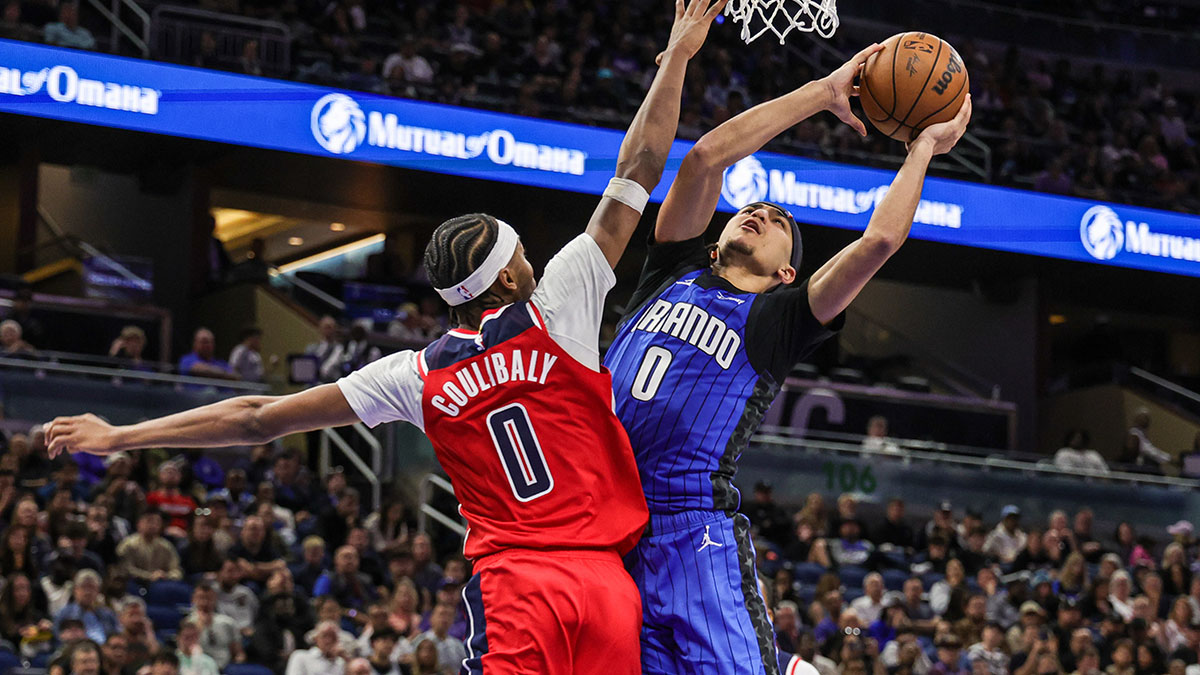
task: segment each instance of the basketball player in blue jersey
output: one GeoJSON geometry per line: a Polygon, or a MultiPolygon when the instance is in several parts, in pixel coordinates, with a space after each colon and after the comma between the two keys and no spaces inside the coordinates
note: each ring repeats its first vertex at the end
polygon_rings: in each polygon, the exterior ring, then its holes
{"type": "Polygon", "coordinates": [[[724,170],[801,120],[827,109],[864,136],[867,130],[850,110],[850,98],[857,95],[856,78],[867,58],[880,47],[874,44],[825,78],[742,113],[705,135],[688,153],[660,211],[642,275],[604,363],[612,370],[616,409],[630,437],[651,514],[648,531],[625,561],[643,596],[642,664],[645,674],[776,674],[780,672],[772,628],[758,587],[748,519],[737,513],[741,496],[732,484],[738,459],[792,366],[841,327],[843,310],[907,238],[930,159],[952,149],[965,130],[972,109],[969,96],[954,120],[926,128],[908,147],[907,158],[861,236],[800,283],[795,283],[802,253],[801,233],[793,217],[784,208],[763,202],[746,205],[727,222],[714,246],[701,239],[718,203],[724,170]]]}

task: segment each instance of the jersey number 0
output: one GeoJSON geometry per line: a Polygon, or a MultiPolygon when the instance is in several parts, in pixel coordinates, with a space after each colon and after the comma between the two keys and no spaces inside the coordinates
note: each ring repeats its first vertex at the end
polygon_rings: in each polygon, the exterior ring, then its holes
{"type": "Polygon", "coordinates": [[[507,478],[516,499],[522,502],[528,502],[549,493],[554,488],[554,480],[545,461],[543,452],[525,407],[518,402],[493,411],[487,417],[487,425],[507,478]]]}

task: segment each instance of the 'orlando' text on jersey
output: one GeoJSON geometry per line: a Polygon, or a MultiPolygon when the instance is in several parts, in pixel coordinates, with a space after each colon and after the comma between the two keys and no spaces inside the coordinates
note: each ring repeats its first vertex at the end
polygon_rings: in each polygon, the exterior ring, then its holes
{"type": "Polygon", "coordinates": [[[793,365],[833,332],[812,317],[805,286],[781,288],[762,294],[743,292],[711,272],[705,244],[699,239],[652,245],[637,289],[604,363],[612,372],[617,413],[629,435],[651,513],[671,513],[692,509],[732,511],[738,508],[740,498],[732,483],[737,461],[793,365]]]}

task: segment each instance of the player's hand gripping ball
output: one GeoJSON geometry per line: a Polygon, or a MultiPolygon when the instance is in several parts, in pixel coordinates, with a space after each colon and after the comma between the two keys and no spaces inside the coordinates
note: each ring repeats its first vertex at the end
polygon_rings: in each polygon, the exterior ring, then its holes
{"type": "Polygon", "coordinates": [[[969,77],[962,59],[949,43],[929,33],[909,32],[893,36],[883,43],[884,48],[871,56],[866,62],[862,72],[859,90],[861,104],[867,117],[878,130],[891,138],[907,143],[912,141],[926,127],[951,120],[958,113],[969,90],[969,77]]]}

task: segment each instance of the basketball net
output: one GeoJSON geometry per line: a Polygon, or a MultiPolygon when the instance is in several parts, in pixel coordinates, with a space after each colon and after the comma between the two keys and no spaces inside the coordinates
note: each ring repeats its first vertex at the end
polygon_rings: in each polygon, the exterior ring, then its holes
{"type": "Polygon", "coordinates": [[[787,35],[793,31],[814,32],[825,38],[832,37],[839,24],[835,0],[729,0],[725,13],[735,21],[742,24],[741,37],[748,44],[769,31],[775,33],[782,45],[787,35]]]}

